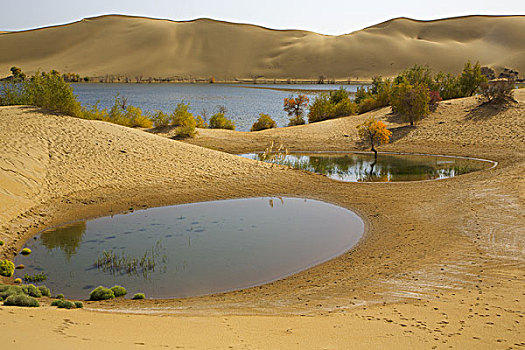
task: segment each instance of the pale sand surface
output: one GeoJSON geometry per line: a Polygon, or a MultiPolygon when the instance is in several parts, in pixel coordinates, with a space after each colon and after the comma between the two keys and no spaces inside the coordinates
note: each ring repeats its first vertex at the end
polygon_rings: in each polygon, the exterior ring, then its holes
{"type": "MultiPolygon", "coordinates": [[[[441,181],[376,184],[341,183],[321,176],[253,161],[107,123],[52,115],[31,107],[0,107],[0,238],[7,242],[0,252],[9,257],[37,230],[61,222],[158,205],[247,196],[282,195],[315,198],[356,210],[367,223],[367,234],[355,249],[333,260],[293,276],[262,286],[224,294],[176,300],[85,302],[85,310],[29,309],[0,306],[1,344],[10,348],[105,348],[156,347],[277,349],[282,348],[453,348],[472,349],[517,348],[525,346],[525,178],[525,125],[525,90],[515,92],[519,103],[503,111],[477,107],[475,97],[443,102],[438,109],[414,128],[400,124],[387,108],[370,113],[384,120],[394,131],[395,142],[380,150],[476,156],[500,162],[496,168],[441,181]]],[[[284,143],[290,150],[346,150],[355,148],[355,128],[368,114],[303,126],[250,133],[202,129],[192,143],[233,152],[265,149],[271,141],[284,143]]]]}
{"type": "Polygon", "coordinates": [[[18,32],[0,33],[0,76],[8,75],[10,66],[15,65],[28,72],[56,69],[62,72],[74,72],[84,76],[126,76],[131,79],[153,77],[160,78],[179,77],[187,79],[208,79],[213,75],[217,81],[260,78],[271,79],[317,79],[321,76],[331,79],[369,79],[376,75],[391,76],[414,64],[428,64],[437,70],[459,72],[467,60],[479,60],[481,64],[500,69],[506,67],[518,70],[523,77],[525,69],[525,16],[472,16],[429,21],[420,21],[404,18],[393,19],[346,35],[330,36],[299,30],[273,30],[252,25],[229,23],[206,19],[184,22],[112,15],[85,19],[71,24],[18,32]]]}

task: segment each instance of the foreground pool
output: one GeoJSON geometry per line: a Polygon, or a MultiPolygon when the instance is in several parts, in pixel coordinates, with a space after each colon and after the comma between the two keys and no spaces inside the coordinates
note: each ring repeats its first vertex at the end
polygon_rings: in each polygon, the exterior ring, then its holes
{"type": "Polygon", "coordinates": [[[375,161],[373,153],[320,153],[310,154],[306,153],[288,154],[273,154],[267,155],[259,153],[241,154],[244,157],[288,166],[325,175],[336,180],[351,182],[388,182],[434,180],[452,177],[492,167],[495,163],[490,161],[461,157],[401,154],[379,154],[375,161]]]}
{"type": "Polygon", "coordinates": [[[26,265],[24,269],[15,271],[15,278],[44,272],[48,277],[44,283],[55,293],[62,293],[71,298],[87,298],[90,291],[98,285],[112,286],[118,284],[125,286],[130,294],[143,291],[147,297],[164,298],[195,296],[238,289],[268,283],[321,263],[339,255],[353,247],[364,233],[364,222],[352,211],[316,200],[277,197],[225,200],[155,208],[75,223],[45,231],[28,241],[25,246],[33,250],[29,256],[17,256],[14,263],[26,265]]]}

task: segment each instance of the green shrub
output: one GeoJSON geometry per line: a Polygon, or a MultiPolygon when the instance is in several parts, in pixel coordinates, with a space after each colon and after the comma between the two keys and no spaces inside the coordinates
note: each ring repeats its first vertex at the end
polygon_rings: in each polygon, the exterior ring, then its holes
{"type": "Polygon", "coordinates": [[[82,113],[81,106],[73,92],[72,87],[56,72],[52,71],[48,73],[37,74],[22,83],[24,89],[23,93],[29,104],[67,114],[72,116],[81,117],[82,113]]]}
{"type": "Polygon", "coordinates": [[[465,65],[460,77],[459,78],[459,84],[464,95],[465,96],[471,96],[477,91],[481,84],[487,82],[487,78],[481,71],[481,67],[478,61],[473,66],[469,60],[465,65]]]}
{"type": "Polygon", "coordinates": [[[27,248],[23,248],[20,254],[24,255],[28,255],[31,254],[32,250],[31,252],[31,249],[27,248]]]}
{"type": "Polygon", "coordinates": [[[189,111],[189,104],[185,104],[181,102],[177,105],[175,109],[171,115],[171,125],[176,126],[175,133],[175,138],[183,138],[192,137],[196,134],[195,130],[197,123],[193,115],[189,111]]]}
{"type": "Polygon", "coordinates": [[[197,128],[207,128],[208,126],[207,122],[206,121],[203,117],[199,115],[200,116],[195,117],[196,125],[197,128]]]}
{"type": "Polygon", "coordinates": [[[277,126],[276,122],[268,115],[260,112],[258,120],[253,124],[250,131],[256,131],[268,129],[272,128],[276,128],[277,126]]]}
{"type": "Polygon", "coordinates": [[[98,101],[97,103],[88,107],[82,107],[82,118],[90,120],[108,120],[108,113],[107,109],[104,109],[100,110],[98,106],[98,101]]]}
{"type": "Polygon", "coordinates": [[[429,90],[427,86],[421,83],[413,86],[407,83],[402,83],[394,86],[391,101],[393,111],[400,114],[407,121],[412,125],[423,117],[429,113],[429,100],[430,102],[429,90]]]}
{"type": "Polygon", "coordinates": [[[0,246],[3,246],[4,245],[4,241],[2,240],[0,240],[0,246]]]}
{"type": "Polygon", "coordinates": [[[189,112],[189,109],[190,105],[182,102],[178,103],[174,111],[172,112],[171,117],[171,125],[176,126],[180,126],[184,125],[187,120],[190,119],[194,119],[193,115],[189,112]]]}
{"type": "Polygon", "coordinates": [[[74,303],[77,309],[78,308],[83,308],[83,303],[79,301],[78,301],[74,302],[74,303]]]}
{"type": "Polygon", "coordinates": [[[304,125],[306,123],[302,115],[298,115],[291,117],[289,120],[288,126],[304,125]]]}
{"type": "Polygon", "coordinates": [[[156,111],[151,113],[149,117],[152,121],[154,125],[156,128],[160,128],[165,127],[169,125],[171,120],[171,116],[163,112],[163,111],[158,110],[156,111]]]}
{"type": "Polygon", "coordinates": [[[308,115],[308,121],[311,123],[350,115],[356,113],[357,107],[355,103],[350,100],[350,96],[348,91],[341,87],[341,88],[335,91],[332,91],[328,94],[323,94],[315,98],[314,102],[311,104],[308,115]]]}
{"type": "Polygon", "coordinates": [[[37,300],[30,296],[29,296],[22,294],[18,294],[16,295],[12,295],[8,297],[7,298],[4,302],[4,305],[9,306],[13,306],[32,307],[38,307],[40,306],[37,300]]]}
{"type": "Polygon", "coordinates": [[[65,298],[63,294],[57,294],[56,298],[59,299],[64,299],[65,298]]]}
{"type": "Polygon", "coordinates": [[[141,109],[138,107],[131,106],[127,106],[125,114],[125,118],[129,120],[129,125],[132,127],[151,128],[153,125],[152,121],[145,115],[143,114],[141,109]]]}
{"type": "Polygon", "coordinates": [[[24,293],[30,296],[38,298],[42,297],[42,293],[39,288],[32,284],[28,284],[30,285],[25,285],[21,286],[22,289],[24,293]]]}
{"type": "Polygon", "coordinates": [[[57,300],[54,300],[51,304],[51,306],[55,306],[59,308],[64,308],[69,309],[76,308],[76,303],[73,303],[73,302],[61,299],[57,300]]]}
{"type": "Polygon", "coordinates": [[[0,274],[1,276],[10,277],[13,275],[15,268],[15,267],[14,263],[6,259],[7,260],[0,260],[0,274]]]}
{"type": "Polygon", "coordinates": [[[375,96],[371,95],[363,99],[359,104],[357,108],[358,108],[358,113],[361,114],[381,107],[381,105],[377,100],[375,96]]]}
{"type": "Polygon", "coordinates": [[[127,290],[123,287],[118,285],[116,285],[112,287],[111,290],[113,293],[115,297],[119,297],[123,296],[127,294],[127,290]]]}
{"type": "Polygon", "coordinates": [[[12,295],[24,294],[24,291],[21,286],[7,285],[0,285],[0,299],[4,300],[8,297],[12,295]]]}
{"type": "Polygon", "coordinates": [[[138,293],[134,294],[134,295],[132,299],[134,300],[138,300],[145,299],[145,294],[143,293],[138,293]]]}
{"type": "Polygon", "coordinates": [[[210,118],[209,124],[209,128],[214,129],[224,129],[235,130],[235,126],[231,120],[225,117],[224,112],[220,112],[215,114],[210,118]]]}
{"type": "Polygon", "coordinates": [[[38,288],[40,291],[42,295],[43,296],[51,297],[49,296],[51,296],[50,289],[45,286],[39,286],[38,288]]]}
{"type": "Polygon", "coordinates": [[[115,298],[115,296],[114,292],[110,289],[103,287],[104,286],[100,286],[91,291],[90,295],[89,300],[94,301],[106,300],[115,298]]]}

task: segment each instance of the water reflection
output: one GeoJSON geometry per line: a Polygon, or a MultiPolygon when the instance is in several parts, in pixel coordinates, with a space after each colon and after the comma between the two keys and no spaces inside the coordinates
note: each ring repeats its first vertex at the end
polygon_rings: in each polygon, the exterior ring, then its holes
{"type": "Polygon", "coordinates": [[[447,178],[491,167],[491,162],[460,158],[432,156],[379,154],[376,160],[373,154],[279,154],[272,156],[257,154],[243,154],[244,157],[288,166],[325,175],[337,180],[352,182],[390,182],[426,180],[447,178]]]}
{"type": "Polygon", "coordinates": [[[46,247],[48,250],[59,249],[65,254],[67,260],[70,260],[71,256],[75,254],[86,230],[86,222],[79,222],[63,226],[59,229],[46,231],[40,235],[42,245],[46,247]]]}

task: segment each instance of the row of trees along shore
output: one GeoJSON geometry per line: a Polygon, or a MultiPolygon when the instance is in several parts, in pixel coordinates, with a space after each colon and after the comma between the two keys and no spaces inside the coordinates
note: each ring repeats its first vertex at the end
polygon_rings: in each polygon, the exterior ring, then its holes
{"type": "MultiPolygon", "coordinates": [[[[441,100],[471,96],[477,93],[487,102],[504,102],[512,99],[512,89],[515,83],[510,79],[489,81],[478,62],[473,65],[470,61],[465,64],[461,73],[456,75],[442,72],[434,73],[428,65],[415,65],[393,78],[374,77],[369,87],[359,87],[353,99],[348,91],[343,88],[318,95],[310,105],[307,95],[290,96],[284,99],[283,108],[289,115],[289,126],[305,124],[304,114],[308,108],[307,118],[310,123],[368,112],[374,109],[391,106],[393,112],[399,114],[404,120],[412,125],[436,108],[441,100]]],[[[170,115],[162,111],[143,112],[140,108],[128,105],[126,98],[116,95],[112,108],[100,109],[97,104],[89,106],[81,106],[68,82],[80,80],[80,75],[72,73],[61,74],[56,70],[36,74],[28,78],[19,67],[11,67],[11,78],[4,80],[0,86],[0,105],[33,105],[80,118],[106,121],[130,127],[153,128],[175,127],[174,137],[180,138],[191,137],[196,134],[196,128],[220,128],[234,130],[235,126],[232,121],[225,116],[227,110],[223,107],[208,120],[206,113],[195,116],[189,112],[189,104],[179,103],[170,115]]],[[[261,113],[259,119],[252,125],[251,132],[277,127],[276,123],[269,115],[261,113]]]]}

